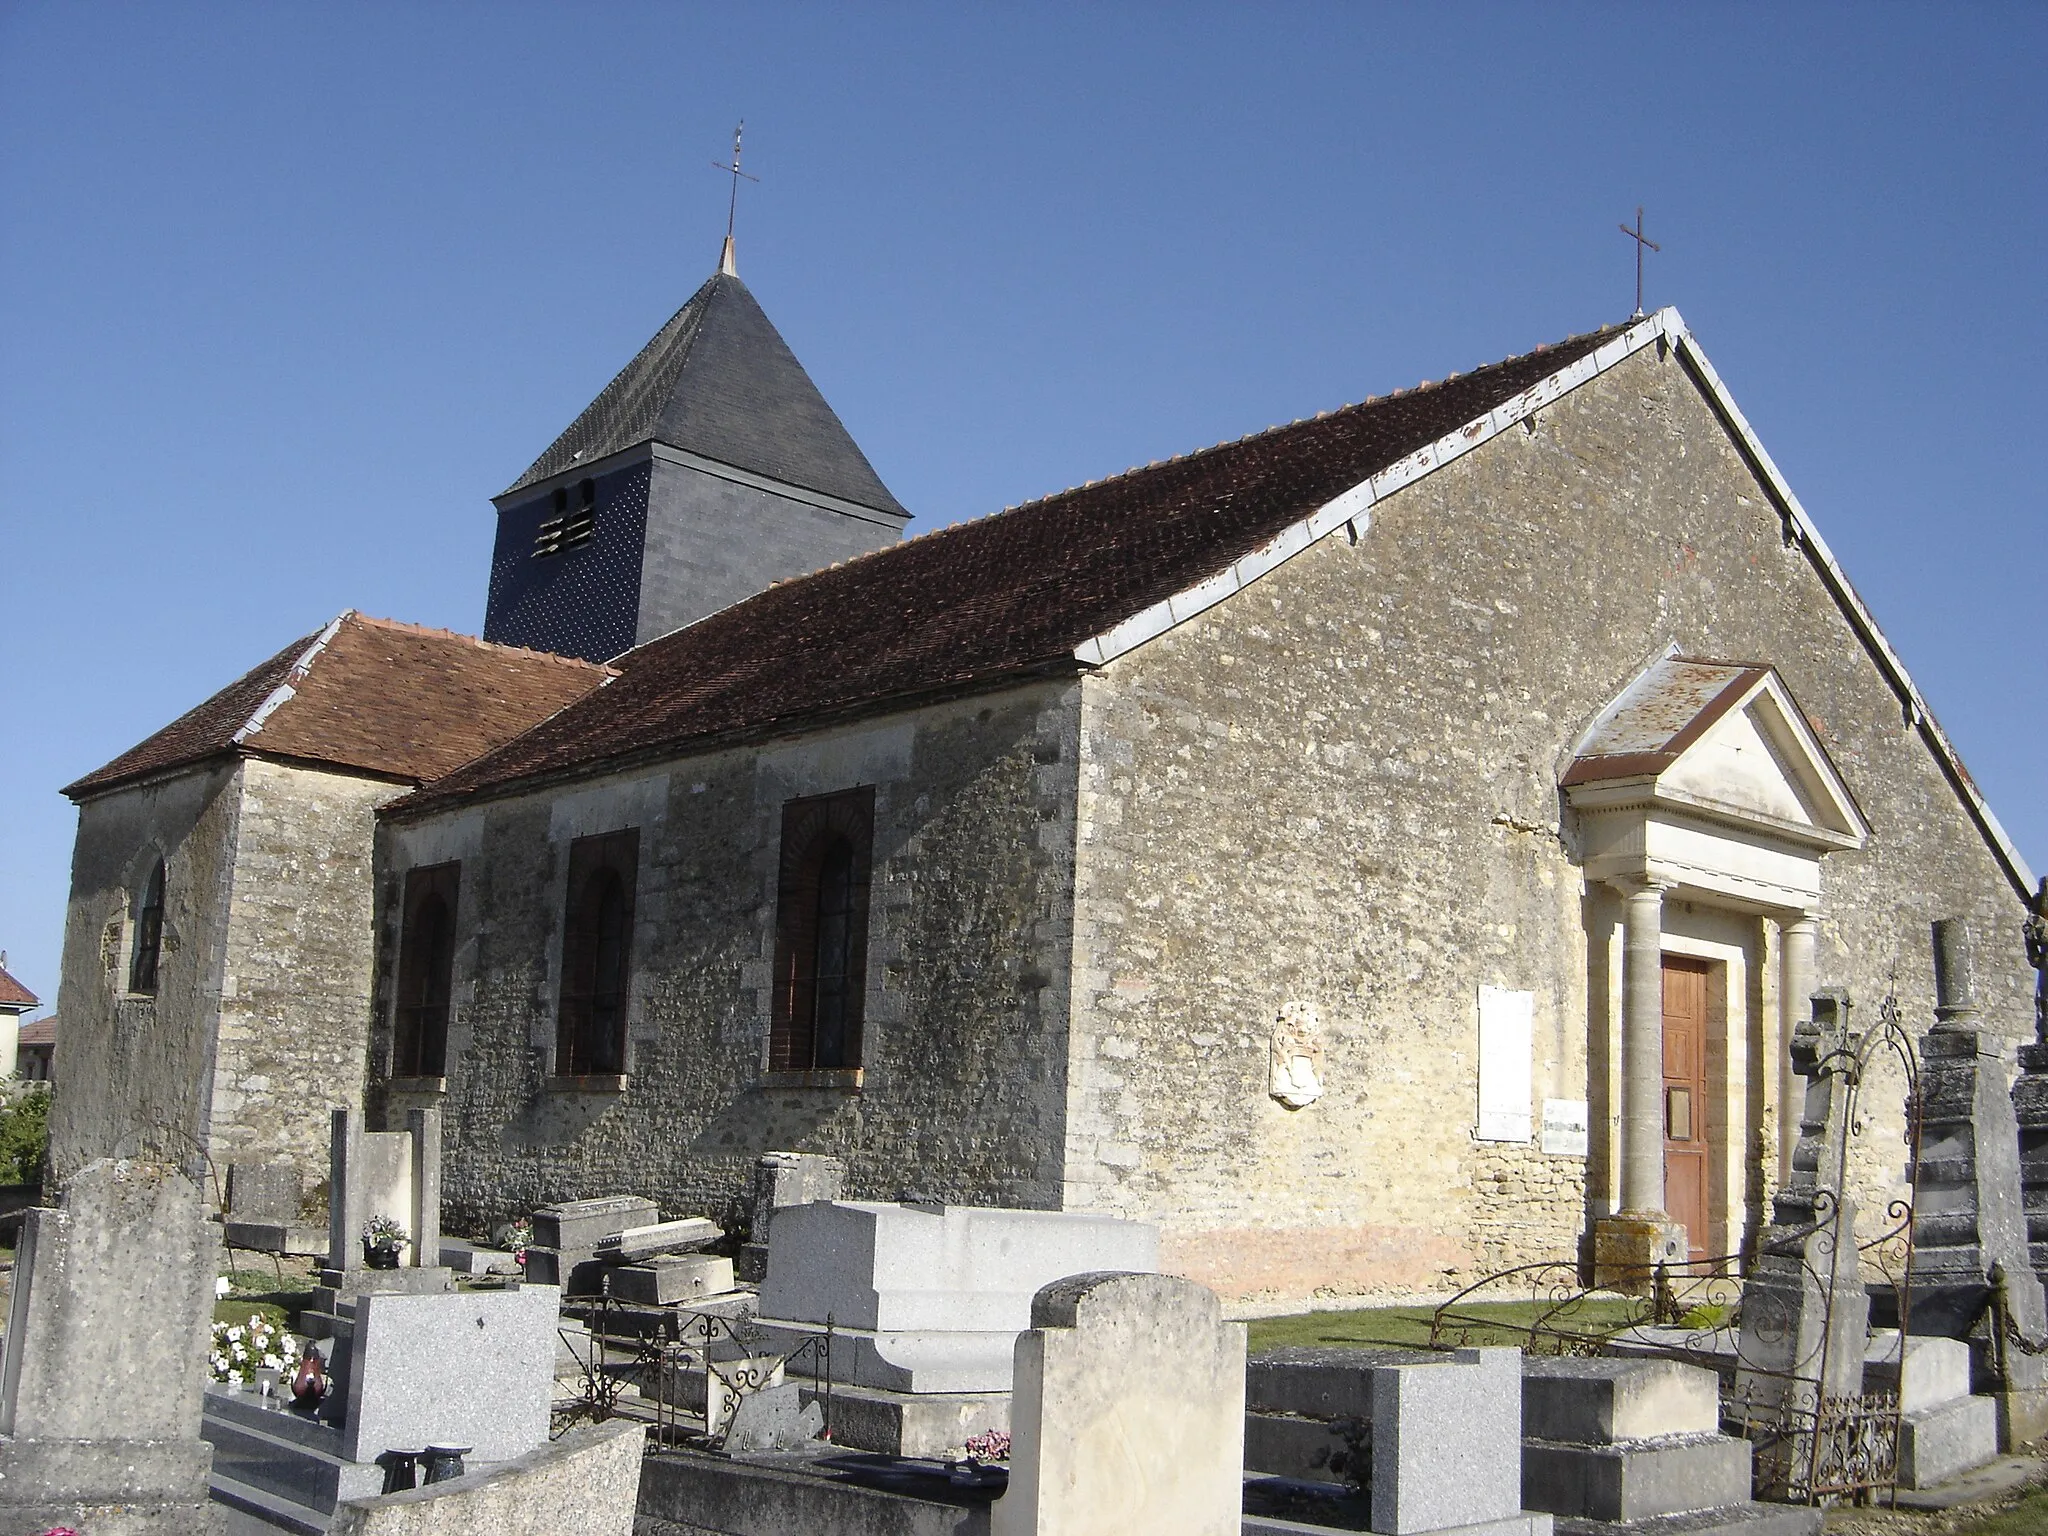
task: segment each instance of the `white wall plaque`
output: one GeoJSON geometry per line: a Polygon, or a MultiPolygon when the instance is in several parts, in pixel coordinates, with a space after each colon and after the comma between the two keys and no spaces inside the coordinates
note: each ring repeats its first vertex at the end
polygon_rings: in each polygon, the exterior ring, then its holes
{"type": "Polygon", "coordinates": [[[1587,1157],[1589,1150],[1589,1109],[1587,1101],[1544,1099],[1540,1142],[1541,1150],[1547,1154],[1587,1157]]]}
{"type": "Polygon", "coordinates": [[[1483,986],[1479,990],[1479,1072],[1478,1139],[1493,1141],[1527,1143],[1532,1133],[1533,993],[1483,986]]]}

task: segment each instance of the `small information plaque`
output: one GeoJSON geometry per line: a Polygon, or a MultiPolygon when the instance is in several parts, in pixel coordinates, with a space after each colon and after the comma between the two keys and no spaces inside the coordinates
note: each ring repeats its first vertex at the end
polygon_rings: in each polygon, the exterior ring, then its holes
{"type": "Polygon", "coordinates": [[[1547,1154],[1587,1157],[1589,1149],[1589,1111],[1587,1101],[1544,1099],[1540,1143],[1541,1151],[1547,1154]]]}

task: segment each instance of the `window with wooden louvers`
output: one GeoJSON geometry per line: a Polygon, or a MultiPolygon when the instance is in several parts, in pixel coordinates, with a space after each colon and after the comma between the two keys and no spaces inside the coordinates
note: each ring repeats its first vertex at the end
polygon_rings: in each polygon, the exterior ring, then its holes
{"type": "Polygon", "coordinates": [[[573,841],[570,852],[555,1074],[563,1076],[603,1076],[624,1074],[625,1034],[637,865],[637,828],[573,841]]]}
{"type": "Polygon", "coordinates": [[[449,863],[411,870],[407,873],[394,1030],[392,1075],[398,1077],[441,1077],[444,1073],[451,995],[460,864],[449,863]]]}
{"type": "Polygon", "coordinates": [[[838,794],[788,802],[784,808],[778,895],[776,963],[769,1064],[772,1071],[852,1069],[861,1065],[873,820],[873,787],[867,786],[838,794]]]}

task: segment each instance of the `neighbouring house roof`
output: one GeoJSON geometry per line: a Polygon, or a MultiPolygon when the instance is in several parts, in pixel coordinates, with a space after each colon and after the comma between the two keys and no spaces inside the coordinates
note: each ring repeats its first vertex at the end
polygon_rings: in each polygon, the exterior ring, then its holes
{"type": "Polygon", "coordinates": [[[530,776],[687,746],[732,733],[789,726],[849,709],[1076,661],[1076,648],[1125,619],[1216,574],[1371,475],[1490,411],[1619,335],[1611,328],[1456,376],[1157,464],[916,538],[777,586],[613,660],[619,678],[543,725],[405,800],[405,810],[463,797],[530,776]]]}
{"type": "Polygon", "coordinates": [[[598,686],[610,675],[604,667],[552,654],[493,644],[445,631],[367,617],[348,610],[316,634],[298,640],[144,741],[63,790],[75,801],[142,776],[225,754],[240,753],[317,763],[414,784],[433,779],[522,733],[598,686]]]}
{"type": "Polygon", "coordinates": [[[56,1015],[49,1016],[23,1024],[18,1031],[18,1047],[54,1046],[55,1041],[56,1015]]]}
{"type": "Polygon", "coordinates": [[[900,517],[908,517],[738,276],[721,271],[703,285],[503,496],[651,440],[742,469],[900,517]]]}
{"type": "Polygon", "coordinates": [[[0,967],[0,1008],[25,1010],[39,1005],[39,998],[5,969],[0,967]]]}

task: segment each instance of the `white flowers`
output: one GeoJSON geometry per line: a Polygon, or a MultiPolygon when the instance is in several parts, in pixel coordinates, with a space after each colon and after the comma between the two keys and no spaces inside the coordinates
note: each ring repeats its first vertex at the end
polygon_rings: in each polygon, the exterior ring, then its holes
{"type": "Polygon", "coordinates": [[[290,1369],[297,1357],[298,1341],[259,1312],[251,1312],[246,1324],[214,1323],[209,1365],[214,1379],[220,1382],[253,1383],[257,1371],[268,1370],[282,1372],[290,1369]]]}

